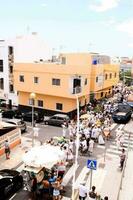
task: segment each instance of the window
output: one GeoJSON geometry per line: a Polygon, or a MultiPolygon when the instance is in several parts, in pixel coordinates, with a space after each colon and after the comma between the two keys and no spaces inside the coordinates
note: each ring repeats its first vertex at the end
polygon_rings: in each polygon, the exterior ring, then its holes
{"type": "Polygon", "coordinates": [[[13,48],[14,47],[10,46],[8,47],[8,51],[10,55],[13,54],[13,48]]]}
{"type": "Polygon", "coordinates": [[[4,87],[4,79],[2,78],[0,78],[0,89],[2,89],[3,91],[4,87]]]}
{"type": "Polygon", "coordinates": [[[10,65],[9,67],[9,71],[12,75],[13,71],[13,66],[10,65]]]}
{"type": "Polygon", "coordinates": [[[39,78],[38,77],[34,77],[34,83],[39,83],[39,78]]]}
{"type": "Polygon", "coordinates": [[[19,78],[20,82],[24,82],[24,75],[20,75],[19,78]]]}
{"type": "Polygon", "coordinates": [[[29,105],[35,105],[35,100],[30,98],[29,101],[29,105]]]}
{"type": "Polygon", "coordinates": [[[59,87],[60,83],[60,79],[52,79],[52,85],[58,85],[59,87]]]}
{"type": "Polygon", "coordinates": [[[108,76],[108,74],[105,74],[105,80],[107,80],[108,76]]]}
{"type": "Polygon", "coordinates": [[[62,57],[61,60],[61,64],[66,64],[66,57],[62,57]]]}
{"type": "Polygon", "coordinates": [[[0,60],[0,72],[3,72],[3,60],[0,60]]]}
{"type": "Polygon", "coordinates": [[[38,100],[38,107],[43,107],[43,100],[38,100]]]}
{"type": "Polygon", "coordinates": [[[103,97],[103,92],[101,92],[101,97],[103,97]]]}
{"type": "Polygon", "coordinates": [[[87,85],[87,78],[85,78],[85,85],[87,85]]]}
{"type": "Polygon", "coordinates": [[[13,84],[10,84],[9,87],[9,92],[12,93],[14,92],[14,88],[13,84]]]}
{"type": "Polygon", "coordinates": [[[114,77],[116,78],[117,74],[115,71],[114,77]]]}
{"type": "Polygon", "coordinates": [[[98,82],[98,77],[96,77],[96,82],[98,82]]]}
{"type": "Polygon", "coordinates": [[[112,73],[110,73],[110,80],[112,77],[112,73]]]}
{"type": "Polygon", "coordinates": [[[58,110],[62,110],[63,109],[63,105],[60,103],[56,103],[56,109],[58,110]]]}

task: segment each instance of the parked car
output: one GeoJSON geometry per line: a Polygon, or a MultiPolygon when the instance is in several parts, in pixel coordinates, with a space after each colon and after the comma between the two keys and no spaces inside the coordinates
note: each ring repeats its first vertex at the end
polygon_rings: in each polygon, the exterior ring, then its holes
{"type": "Polygon", "coordinates": [[[131,118],[132,112],[132,108],[126,103],[119,103],[118,106],[118,108],[113,112],[112,117],[114,121],[114,122],[119,123],[127,123],[131,118]]]}
{"type": "MultiPolygon", "coordinates": [[[[40,122],[44,121],[44,113],[40,112],[34,111],[34,122],[40,122]]],[[[25,121],[32,122],[32,112],[26,112],[28,113],[24,113],[22,117],[23,120],[25,121]]]]}
{"type": "Polygon", "coordinates": [[[0,200],[4,200],[12,194],[13,194],[21,188],[22,188],[23,184],[23,178],[21,174],[17,171],[8,169],[2,169],[4,170],[0,170],[0,200]]]}
{"type": "Polygon", "coordinates": [[[14,118],[21,119],[22,118],[22,114],[21,111],[16,109],[17,110],[4,109],[6,110],[2,110],[2,117],[4,118],[8,118],[13,119],[14,118]]]}
{"type": "Polygon", "coordinates": [[[27,128],[27,126],[25,122],[23,120],[19,119],[3,119],[5,118],[1,119],[5,122],[15,125],[15,126],[20,128],[21,132],[21,133],[26,132],[27,128]]]}
{"type": "Polygon", "coordinates": [[[65,121],[68,123],[70,119],[68,115],[64,114],[56,114],[50,117],[50,118],[45,120],[44,118],[44,123],[49,125],[62,126],[62,125],[64,122],[65,121]]]}

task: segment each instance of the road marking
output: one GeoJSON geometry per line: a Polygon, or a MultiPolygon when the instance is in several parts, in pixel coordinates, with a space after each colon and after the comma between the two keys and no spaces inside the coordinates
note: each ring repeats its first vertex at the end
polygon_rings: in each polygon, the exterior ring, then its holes
{"type": "Polygon", "coordinates": [[[77,179],[76,180],[75,185],[74,183],[74,188],[77,189],[78,189],[80,183],[83,182],[88,172],[90,172],[90,168],[89,170],[85,165],[84,167],[80,173],[77,179]]]}
{"type": "Polygon", "coordinates": [[[95,146],[98,148],[105,149],[105,146],[99,145],[95,146]]]}
{"type": "Polygon", "coordinates": [[[10,198],[8,199],[11,200],[15,197],[17,193],[16,193],[10,198]]]}
{"type": "Polygon", "coordinates": [[[111,126],[111,130],[113,130],[117,125],[117,123],[113,123],[111,126]]]}
{"type": "MultiPolygon", "coordinates": [[[[72,178],[75,166],[75,164],[73,164],[70,168],[65,175],[63,179],[63,183],[62,181],[63,186],[66,186],[70,180],[72,178]]],[[[78,164],[76,167],[76,171],[79,166],[78,164]]]]}
{"type": "Polygon", "coordinates": [[[67,197],[63,197],[62,200],[71,200],[71,198],[67,197]]]}

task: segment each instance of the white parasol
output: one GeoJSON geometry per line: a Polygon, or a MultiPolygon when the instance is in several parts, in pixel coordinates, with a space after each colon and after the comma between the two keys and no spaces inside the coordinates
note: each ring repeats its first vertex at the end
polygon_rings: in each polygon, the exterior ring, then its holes
{"type": "Polygon", "coordinates": [[[45,146],[40,146],[34,147],[23,156],[23,161],[25,165],[35,167],[44,167],[49,169],[55,164],[60,161],[64,160],[65,156],[64,152],[62,151],[61,151],[60,147],[56,146],[48,145],[43,145],[45,146]]]}

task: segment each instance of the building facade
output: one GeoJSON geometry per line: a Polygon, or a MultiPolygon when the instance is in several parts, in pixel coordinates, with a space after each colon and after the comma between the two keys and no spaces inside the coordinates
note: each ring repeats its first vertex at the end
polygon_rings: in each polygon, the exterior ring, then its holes
{"type": "Polygon", "coordinates": [[[9,40],[0,40],[0,97],[1,101],[5,100],[5,102],[10,108],[13,106],[18,106],[18,95],[17,91],[14,90],[14,79],[13,72],[14,62],[33,63],[51,59],[52,55],[51,50],[46,44],[38,35],[38,34],[34,32],[25,35],[13,38],[9,40]]]}
{"type": "Polygon", "coordinates": [[[98,56],[98,62],[97,59],[97,55],[86,53],[73,53],[69,54],[61,54],[57,60],[56,58],[56,62],[52,62],[30,63],[15,63],[14,70],[14,74],[15,88],[18,92],[19,96],[19,106],[23,109],[30,109],[31,100],[30,96],[31,92],[36,94],[34,107],[39,109],[43,109],[49,114],[50,112],[54,113],[58,112],[70,114],[71,115],[76,109],[76,100],[78,95],[79,102],[81,107],[83,107],[89,103],[90,99],[90,93],[94,91],[96,99],[103,97],[107,91],[111,94],[112,88],[118,81],[118,66],[115,66],[108,64],[110,61],[109,57],[105,56],[98,56]],[[109,74],[109,78],[112,73],[112,77],[108,79],[108,78],[104,79],[104,76],[109,74]],[[97,78],[98,76],[98,80],[96,83],[97,78]],[[103,95],[101,96],[102,91],[103,95]]]}
{"type": "Polygon", "coordinates": [[[4,40],[0,40],[0,99],[5,100],[5,103],[12,107],[12,105],[16,106],[18,105],[17,96],[17,92],[14,91],[14,82],[13,73],[14,55],[14,50],[13,43],[4,40]]]}
{"type": "Polygon", "coordinates": [[[89,93],[90,83],[89,79],[90,75],[90,67],[87,66],[90,61],[90,57],[83,54],[78,55],[76,54],[67,54],[65,55],[60,55],[58,62],[54,63],[51,62],[47,63],[16,63],[14,69],[15,84],[15,88],[18,92],[19,96],[19,106],[23,109],[27,109],[30,104],[30,95],[33,91],[36,95],[35,102],[35,107],[39,109],[44,109],[46,113],[53,113],[58,112],[71,114],[76,108],[76,100],[77,96],[76,93],[79,93],[78,96],[81,107],[89,103],[89,93]]]}

